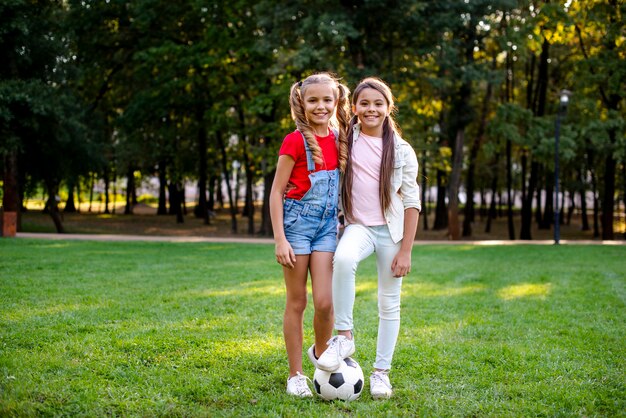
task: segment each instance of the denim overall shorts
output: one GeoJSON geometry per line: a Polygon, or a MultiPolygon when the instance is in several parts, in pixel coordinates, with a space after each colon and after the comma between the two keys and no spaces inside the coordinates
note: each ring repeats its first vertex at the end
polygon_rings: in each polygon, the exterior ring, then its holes
{"type": "MultiPolygon", "coordinates": [[[[308,255],[314,251],[325,252],[335,252],[337,241],[339,178],[339,169],[315,171],[315,164],[310,150],[306,141],[303,136],[311,187],[300,200],[285,198],[283,214],[285,236],[296,255],[308,255]]],[[[339,133],[334,132],[336,139],[339,133]]]]}

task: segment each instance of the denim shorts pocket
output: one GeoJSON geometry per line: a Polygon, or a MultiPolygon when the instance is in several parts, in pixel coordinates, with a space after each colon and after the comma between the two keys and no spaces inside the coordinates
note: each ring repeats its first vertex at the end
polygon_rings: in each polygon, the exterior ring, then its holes
{"type": "Polygon", "coordinates": [[[302,208],[298,205],[286,205],[283,214],[283,226],[285,231],[292,227],[292,226],[296,224],[300,216],[301,210],[302,208]]]}

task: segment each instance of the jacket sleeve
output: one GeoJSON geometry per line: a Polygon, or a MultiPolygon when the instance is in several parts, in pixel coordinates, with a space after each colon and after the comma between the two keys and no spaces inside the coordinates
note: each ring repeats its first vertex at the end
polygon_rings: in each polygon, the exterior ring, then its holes
{"type": "Polygon", "coordinates": [[[416,155],[412,147],[408,144],[403,146],[406,164],[404,165],[402,175],[402,183],[400,191],[402,196],[404,209],[411,208],[415,208],[421,212],[420,188],[417,182],[418,168],[418,163],[416,155]]]}

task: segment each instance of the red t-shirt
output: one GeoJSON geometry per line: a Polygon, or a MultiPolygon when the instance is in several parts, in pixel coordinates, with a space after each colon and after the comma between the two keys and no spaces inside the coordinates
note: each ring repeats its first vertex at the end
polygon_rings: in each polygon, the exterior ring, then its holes
{"type": "MultiPolygon", "coordinates": [[[[295,188],[288,192],[285,197],[300,200],[312,186],[310,182],[303,136],[300,132],[296,130],[285,137],[278,155],[289,155],[294,159],[295,163],[289,181],[295,188]]],[[[338,153],[334,135],[331,131],[326,137],[315,136],[321,148],[325,164],[315,164],[315,171],[326,170],[335,170],[338,166],[338,153]]]]}

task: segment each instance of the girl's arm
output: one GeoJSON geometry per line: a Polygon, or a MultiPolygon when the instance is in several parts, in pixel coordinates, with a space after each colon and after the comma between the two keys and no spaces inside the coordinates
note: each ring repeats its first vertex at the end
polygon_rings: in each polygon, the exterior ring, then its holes
{"type": "Polygon", "coordinates": [[[418,164],[414,150],[408,145],[405,151],[405,159],[406,163],[403,169],[403,178],[401,188],[401,193],[403,197],[403,203],[405,208],[404,213],[403,237],[400,250],[392,262],[392,271],[395,277],[402,277],[409,273],[411,268],[411,253],[417,229],[419,214],[419,210],[421,210],[421,203],[419,197],[419,185],[417,184],[418,164]]]}
{"type": "Polygon", "coordinates": [[[293,168],[295,164],[295,160],[290,155],[280,155],[278,161],[275,177],[272,186],[269,199],[270,213],[275,243],[275,253],[277,262],[286,267],[293,268],[296,261],[296,258],[292,248],[285,236],[283,225],[283,197],[293,168]]]}
{"type": "Polygon", "coordinates": [[[395,256],[391,266],[394,277],[402,277],[408,274],[411,268],[411,253],[417,229],[419,214],[418,210],[415,208],[407,208],[404,213],[404,226],[403,237],[400,250],[395,256]]]}

